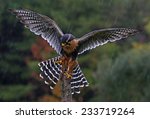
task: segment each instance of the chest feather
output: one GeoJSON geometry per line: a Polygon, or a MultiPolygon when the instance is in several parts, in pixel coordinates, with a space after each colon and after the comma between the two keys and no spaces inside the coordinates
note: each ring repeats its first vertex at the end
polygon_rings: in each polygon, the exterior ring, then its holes
{"type": "Polygon", "coordinates": [[[75,51],[75,50],[78,45],[78,41],[76,40],[72,40],[71,42],[70,40],[70,45],[67,45],[63,47],[63,49],[65,52],[69,54],[75,51]]]}

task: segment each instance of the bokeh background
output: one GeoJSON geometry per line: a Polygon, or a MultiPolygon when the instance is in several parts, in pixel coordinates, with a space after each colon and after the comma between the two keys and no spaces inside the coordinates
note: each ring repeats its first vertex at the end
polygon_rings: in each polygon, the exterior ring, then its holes
{"type": "Polygon", "coordinates": [[[48,16],[56,21],[63,31],[71,33],[78,37],[79,37],[92,30],[113,27],[127,27],[139,29],[141,32],[135,36],[113,43],[109,43],[84,54],[78,58],[82,69],[90,84],[89,88],[83,88],[80,95],[74,95],[74,101],[150,101],[150,6],[150,0],[0,0],[0,101],[60,101],[60,84],[57,85],[53,92],[43,83],[39,77],[39,71],[38,62],[51,58],[57,55],[53,49],[40,37],[35,35],[28,30],[24,28],[22,24],[8,11],[9,7],[14,9],[23,8],[29,9],[48,16]]]}

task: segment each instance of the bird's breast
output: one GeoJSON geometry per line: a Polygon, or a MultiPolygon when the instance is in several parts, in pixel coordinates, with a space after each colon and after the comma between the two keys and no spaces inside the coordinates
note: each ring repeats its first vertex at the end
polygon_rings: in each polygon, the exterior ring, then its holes
{"type": "Polygon", "coordinates": [[[73,53],[76,49],[78,45],[78,41],[74,39],[75,40],[70,41],[70,45],[67,45],[62,47],[64,51],[68,54],[69,54],[73,53]]]}

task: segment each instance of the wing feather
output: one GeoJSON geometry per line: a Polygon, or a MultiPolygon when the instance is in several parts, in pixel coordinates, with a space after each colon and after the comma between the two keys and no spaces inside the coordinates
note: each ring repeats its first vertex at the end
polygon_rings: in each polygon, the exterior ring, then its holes
{"type": "Polygon", "coordinates": [[[96,30],[91,32],[85,35],[78,39],[79,43],[78,49],[79,51],[78,55],[79,54],[81,54],[88,50],[95,48],[98,46],[103,45],[109,42],[113,42],[117,40],[122,40],[120,39],[126,38],[131,35],[135,34],[137,31],[138,30],[127,28],[110,28],[112,29],[108,29],[96,30]]]}
{"type": "Polygon", "coordinates": [[[55,22],[56,21],[54,21],[48,17],[37,13],[29,10],[21,9],[10,9],[10,11],[16,15],[16,16],[20,21],[20,22],[24,24],[26,28],[31,29],[29,30],[37,35],[41,35],[41,37],[47,41],[50,45],[51,46],[55,49],[58,54],[60,54],[61,50],[60,40],[59,42],[59,40],[62,35],[63,37],[63,32],[61,30],[55,22]]]}

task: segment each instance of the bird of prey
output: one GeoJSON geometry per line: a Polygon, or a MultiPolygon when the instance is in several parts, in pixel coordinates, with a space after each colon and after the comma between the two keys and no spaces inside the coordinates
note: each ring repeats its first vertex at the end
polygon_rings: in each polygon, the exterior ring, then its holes
{"type": "Polygon", "coordinates": [[[97,47],[105,44],[109,42],[112,42],[126,38],[131,35],[135,34],[137,31],[136,29],[126,28],[112,28],[96,30],[88,33],[79,38],[76,37],[71,34],[67,33],[63,33],[59,26],[57,25],[55,21],[48,17],[44,15],[37,13],[36,12],[24,9],[11,9],[10,11],[17,16],[21,23],[23,23],[29,30],[37,35],[39,35],[48,42],[51,47],[60,55],[56,57],[45,61],[40,62],[39,64],[41,72],[40,77],[45,80],[43,81],[48,85],[49,85],[50,89],[53,89],[56,83],[59,81],[61,74],[66,76],[66,80],[70,80],[71,86],[71,90],[72,94],[76,93],[80,93],[80,87],[85,87],[89,85],[89,84],[81,70],[77,60],[78,55],[82,54],[86,51],[93,49],[97,47]]]}

